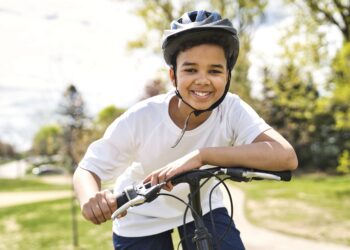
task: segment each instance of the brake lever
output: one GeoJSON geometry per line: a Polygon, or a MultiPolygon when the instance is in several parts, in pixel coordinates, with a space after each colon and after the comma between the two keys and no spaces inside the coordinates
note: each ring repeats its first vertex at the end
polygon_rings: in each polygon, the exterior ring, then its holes
{"type": "Polygon", "coordinates": [[[125,196],[128,200],[128,201],[116,210],[111,216],[112,220],[119,218],[122,213],[131,207],[140,205],[146,202],[150,202],[157,198],[157,195],[165,184],[167,183],[163,182],[153,186],[149,183],[143,185],[127,187],[124,192],[125,196]]]}
{"type": "Polygon", "coordinates": [[[138,205],[140,205],[144,203],[146,199],[144,196],[141,196],[139,195],[137,196],[131,200],[124,204],[120,207],[112,214],[111,219],[114,220],[117,218],[120,218],[120,215],[125,211],[131,207],[138,205]]]}

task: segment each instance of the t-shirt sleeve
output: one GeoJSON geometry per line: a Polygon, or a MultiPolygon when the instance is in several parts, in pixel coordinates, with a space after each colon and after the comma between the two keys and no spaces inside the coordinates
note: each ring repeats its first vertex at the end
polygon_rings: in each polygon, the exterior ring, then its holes
{"type": "Polygon", "coordinates": [[[102,138],[90,144],[83,158],[79,163],[79,167],[90,171],[96,174],[103,181],[114,179],[120,175],[131,163],[133,158],[133,138],[129,128],[127,119],[121,117],[114,121],[108,128],[102,138]]]}
{"type": "Polygon", "coordinates": [[[255,111],[254,109],[249,106],[246,102],[237,97],[232,106],[232,116],[230,120],[234,133],[233,145],[236,146],[240,145],[249,144],[253,142],[255,138],[263,132],[271,128],[255,111]]]}

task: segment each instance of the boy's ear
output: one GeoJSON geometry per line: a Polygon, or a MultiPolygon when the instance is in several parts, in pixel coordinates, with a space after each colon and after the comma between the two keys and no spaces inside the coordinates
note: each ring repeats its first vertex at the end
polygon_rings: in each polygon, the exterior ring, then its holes
{"type": "Polygon", "coordinates": [[[169,70],[169,77],[173,85],[174,87],[175,85],[175,73],[173,67],[170,67],[169,70]]]}

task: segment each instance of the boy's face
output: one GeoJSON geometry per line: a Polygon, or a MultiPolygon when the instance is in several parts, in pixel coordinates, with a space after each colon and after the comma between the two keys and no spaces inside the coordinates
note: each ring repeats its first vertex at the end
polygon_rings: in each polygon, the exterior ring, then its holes
{"type": "MultiPolygon", "coordinates": [[[[208,108],[218,100],[223,95],[228,78],[227,63],[223,49],[219,46],[211,44],[204,44],[202,45],[196,46],[180,53],[177,58],[177,88],[184,100],[193,107],[199,110],[204,110],[208,108]]],[[[170,73],[170,78],[175,86],[175,79],[174,72],[171,68],[170,73]]]]}

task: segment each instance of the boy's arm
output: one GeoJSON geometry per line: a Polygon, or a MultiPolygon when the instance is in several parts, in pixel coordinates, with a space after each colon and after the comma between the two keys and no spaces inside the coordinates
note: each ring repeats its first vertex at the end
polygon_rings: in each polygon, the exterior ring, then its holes
{"type": "Polygon", "coordinates": [[[75,172],[73,178],[73,183],[75,192],[81,208],[82,214],[84,218],[96,224],[100,224],[110,219],[112,214],[117,208],[116,200],[114,196],[111,192],[107,190],[101,191],[101,181],[99,177],[95,174],[89,171],[82,168],[78,167],[75,172]]]}
{"type": "MultiPolygon", "coordinates": [[[[196,150],[185,156],[152,173],[145,178],[145,182],[150,181],[154,184],[159,183],[179,173],[188,171],[192,169],[199,168],[204,165],[209,165],[227,167],[235,167],[235,166],[256,168],[258,169],[276,171],[289,170],[293,170],[297,168],[298,162],[297,157],[293,148],[278,132],[271,128],[262,133],[250,144],[231,147],[212,147],[196,150]]],[[[172,188],[171,183],[167,183],[168,190],[172,188]]]]}
{"type": "Polygon", "coordinates": [[[203,165],[207,164],[227,167],[234,166],[248,167],[266,170],[276,171],[289,170],[293,170],[297,168],[298,162],[296,154],[293,148],[287,140],[278,133],[272,128],[262,133],[250,144],[233,147],[204,148],[200,150],[203,165]]]}

